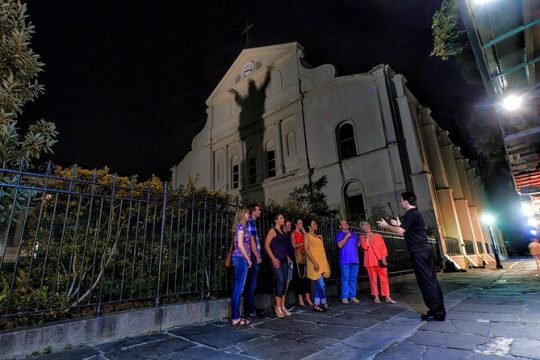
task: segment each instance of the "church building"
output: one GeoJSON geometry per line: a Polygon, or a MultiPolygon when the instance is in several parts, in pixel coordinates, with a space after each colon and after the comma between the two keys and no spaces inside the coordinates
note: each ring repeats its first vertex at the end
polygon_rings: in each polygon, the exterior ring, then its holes
{"type": "Polygon", "coordinates": [[[377,218],[404,214],[399,204],[401,191],[414,191],[418,197],[418,208],[423,214],[430,232],[440,239],[443,252],[462,266],[475,265],[492,261],[491,237],[487,228],[479,221],[479,214],[487,202],[483,186],[474,163],[464,158],[457,147],[450,140],[448,132],[440,128],[430,115],[430,110],[422,106],[407,87],[405,76],[396,73],[387,65],[379,65],[364,73],[336,77],[336,68],[328,64],[312,68],[305,60],[302,45],[290,43],[243,50],[206,101],[208,117],[203,130],[193,138],[192,149],[172,170],[173,186],[185,185],[191,179],[196,181],[196,185],[236,194],[246,202],[250,201],[283,203],[294,189],[326,176],[329,182],[325,190],[329,206],[352,220],[377,218]]]}

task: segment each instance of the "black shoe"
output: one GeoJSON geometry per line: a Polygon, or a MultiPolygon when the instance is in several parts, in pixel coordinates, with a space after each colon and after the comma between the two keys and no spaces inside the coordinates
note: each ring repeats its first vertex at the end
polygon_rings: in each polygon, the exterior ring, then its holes
{"type": "Polygon", "coordinates": [[[426,315],[421,315],[421,320],[424,321],[445,321],[445,317],[444,315],[440,316],[442,315],[424,314],[426,315]]]}

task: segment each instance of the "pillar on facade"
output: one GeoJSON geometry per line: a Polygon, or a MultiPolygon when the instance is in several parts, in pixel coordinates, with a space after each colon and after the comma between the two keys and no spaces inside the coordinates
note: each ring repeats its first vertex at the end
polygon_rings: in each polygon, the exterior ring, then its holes
{"type": "Polygon", "coordinates": [[[484,241],[479,214],[480,210],[480,204],[477,192],[476,186],[476,182],[474,178],[476,175],[476,170],[471,164],[470,161],[465,162],[470,166],[466,170],[467,178],[466,178],[469,188],[470,194],[470,198],[469,207],[473,229],[475,236],[475,240],[473,246],[475,253],[480,263],[482,260],[481,256],[482,248],[482,242],[484,241]]]}
{"type": "Polygon", "coordinates": [[[412,185],[417,196],[417,200],[418,206],[424,217],[427,226],[433,229],[440,239],[445,234],[440,232],[442,222],[438,208],[438,204],[435,189],[427,160],[425,139],[418,132],[419,121],[416,107],[411,109],[405,86],[406,80],[402,75],[398,74],[390,78],[394,85],[394,100],[396,101],[404,139],[406,139],[405,145],[410,173],[409,174],[412,185]]]}
{"type": "MultiPolygon", "coordinates": [[[[446,175],[446,186],[437,190],[440,200],[447,237],[447,246],[449,249],[449,255],[463,267],[468,267],[469,263],[465,255],[464,242],[464,237],[462,225],[463,221],[460,216],[460,209],[464,205],[458,201],[463,202],[463,193],[458,173],[456,161],[454,155],[453,145],[450,139],[447,131],[439,129],[436,133],[440,151],[439,153],[443,163],[446,175]],[[452,246],[448,246],[451,242],[452,246]]],[[[465,201],[465,209],[467,205],[465,201]]]]}
{"type": "MultiPolygon", "coordinates": [[[[471,191],[468,179],[467,170],[469,167],[468,160],[463,157],[458,146],[453,148],[456,161],[459,178],[463,192],[463,198],[459,200],[459,206],[458,213],[460,217],[460,224],[461,224],[465,243],[472,240],[473,250],[477,240],[475,228],[473,221],[473,215],[470,214],[475,212],[474,201],[471,195],[471,191]]],[[[474,255],[474,262],[478,263],[479,261],[476,255],[479,253],[471,252],[467,252],[467,256],[469,257],[474,255]]]]}
{"type": "MultiPolygon", "coordinates": [[[[422,107],[419,111],[423,134],[426,146],[426,151],[430,169],[433,176],[433,181],[436,191],[436,195],[438,202],[438,208],[443,229],[444,238],[440,238],[444,254],[449,254],[449,248],[448,243],[455,241],[462,242],[462,237],[453,196],[453,191],[450,185],[442,149],[439,139],[440,128],[430,116],[430,110],[422,107]]],[[[450,253],[455,256],[455,247],[450,246],[450,253]]],[[[461,253],[461,248],[459,248],[459,253],[461,253]]]]}

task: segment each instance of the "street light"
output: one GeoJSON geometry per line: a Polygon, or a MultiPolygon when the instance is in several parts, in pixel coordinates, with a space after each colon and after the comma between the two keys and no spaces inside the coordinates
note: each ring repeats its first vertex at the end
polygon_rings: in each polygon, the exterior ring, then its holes
{"type": "Polygon", "coordinates": [[[499,255],[497,249],[495,245],[495,238],[493,232],[492,225],[495,223],[496,219],[494,215],[489,213],[483,213],[481,217],[482,222],[484,222],[487,226],[488,224],[491,239],[492,243],[492,247],[494,254],[496,262],[496,268],[499,269],[503,269],[503,267],[500,261],[499,255]]]}
{"type": "Polygon", "coordinates": [[[473,0],[474,4],[477,5],[483,5],[491,2],[495,0],[473,0]]]}
{"type": "Polygon", "coordinates": [[[522,205],[521,206],[523,215],[528,218],[533,216],[535,212],[531,204],[524,202],[520,204],[522,205]]]}
{"type": "Polygon", "coordinates": [[[503,99],[502,104],[505,109],[509,111],[514,111],[520,108],[522,104],[523,100],[521,96],[513,95],[508,95],[503,99]]]}

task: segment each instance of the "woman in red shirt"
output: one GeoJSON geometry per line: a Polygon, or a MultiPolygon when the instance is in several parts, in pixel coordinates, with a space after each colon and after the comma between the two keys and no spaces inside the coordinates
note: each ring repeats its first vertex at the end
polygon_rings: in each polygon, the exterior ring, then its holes
{"type": "Polygon", "coordinates": [[[364,267],[366,268],[370,280],[371,292],[374,298],[373,303],[380,303],[377,279],[380,279],[381,291],[381,295],[385,297],[387,303],[395,304],[397,302],[390,297],[389,282],[387,272],[387,267],[380,267],[379,260],[386,265],[387,249],[383,237],[377,233],[373,233],[369,223],[364,221],[360,223],[364,235],[361,236],[359,245],[364,249],[364,267]]]}
{"type": "Polygon", "coordinates": [[[292,233],[291,238],[291,242],[295,252],[295,263],[296,267],[294,276],[295,292],[297,296],[298,306],[305,307],[306,304],[311,307],[313,306],[310,296],[311,286],[311,282],[306,275],[306,256],[304,246],[304,240],[305,232],[302,219],[297,219],[295,223],[295,229],[292,233]]]}

